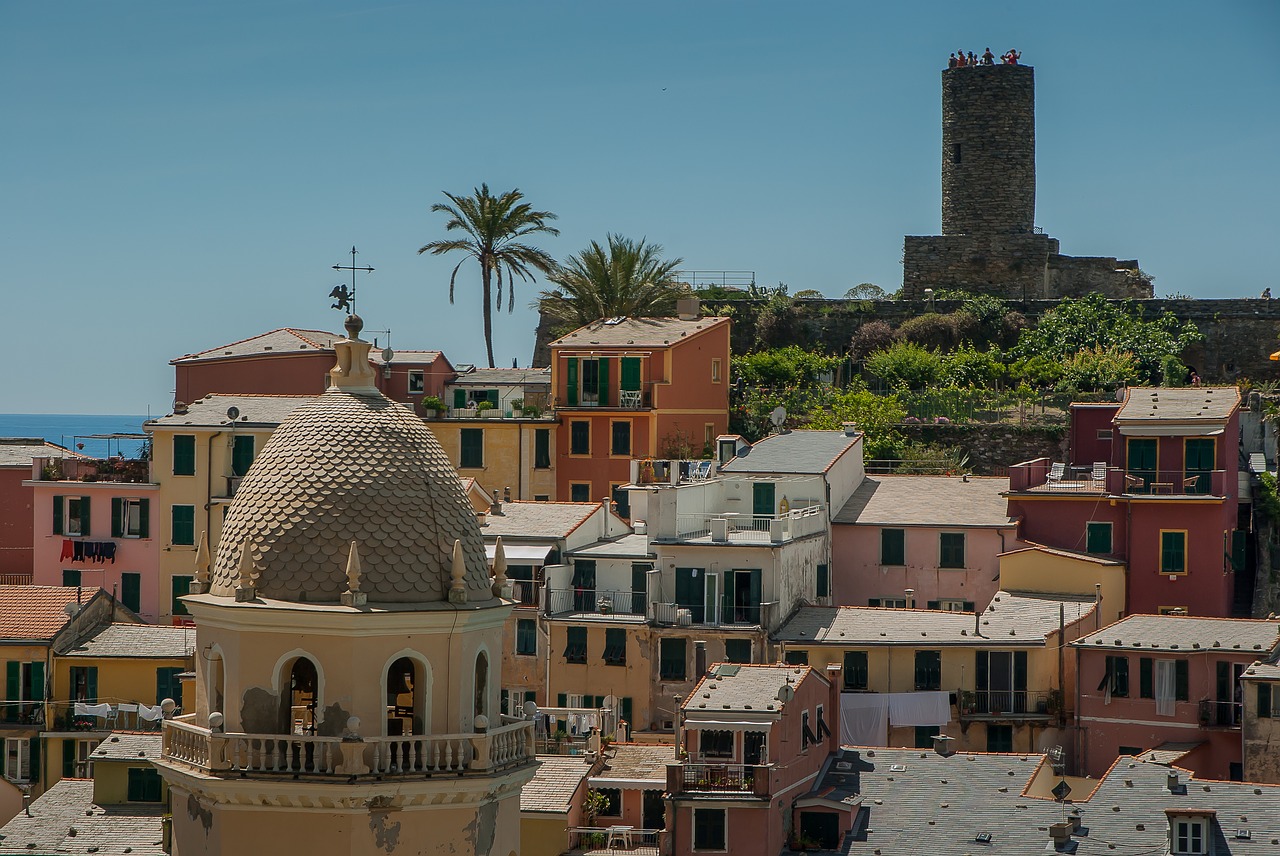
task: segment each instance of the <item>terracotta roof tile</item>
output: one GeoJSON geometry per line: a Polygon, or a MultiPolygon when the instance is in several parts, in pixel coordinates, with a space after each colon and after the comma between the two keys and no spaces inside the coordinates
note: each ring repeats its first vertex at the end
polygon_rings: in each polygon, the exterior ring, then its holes
{"type": "Polygon", "coordinates": [[[684,320],[677,318],[624,318],[619,321],[605,320],[593,322],[578,329],[551,343],[551,347],[584,348],[601,346],[618,347],[665,347],[718,326],[730,324],[730,319],[723,317],[706,317],[693,320],[684,320]]]}
{"type": "Polygon", "coordinates": [[[100,590],[71,587],[26,585],[0,585],[0,640],[28,640],[49,641],[70,621],[65,607],[78,601],[86,602],[100,590]]]}

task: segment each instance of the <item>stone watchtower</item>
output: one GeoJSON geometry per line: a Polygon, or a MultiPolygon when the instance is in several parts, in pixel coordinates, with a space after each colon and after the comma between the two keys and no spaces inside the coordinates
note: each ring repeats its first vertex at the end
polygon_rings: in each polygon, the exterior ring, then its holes
{"type": "Polygon", "coordinates": [[[942,235],[984,235],[988,236],[1032,233],[1034,226],[1035,202],[1035,156],[1034,71],[1032,67],[996,65],[949,69],[943,72],[942,124],[943,146],[942,173],[942,235]]]}
{"type": "Polygon", "coordinates": [[[1150,283],[1139,275],[1137,261],[1120,261],[1111,257],[1073,257],[1060,255],[1058,241],[1035,228],[1035,113],[1034,68],[1018,64],[953,68],[942,71],[942,236],[906,236],[904,243],[904,298],[921,299],[926,288],[986,293],[1017,300],[1074,296],[1097,291],[1109,297],[1151,297],[1150,283]]]}

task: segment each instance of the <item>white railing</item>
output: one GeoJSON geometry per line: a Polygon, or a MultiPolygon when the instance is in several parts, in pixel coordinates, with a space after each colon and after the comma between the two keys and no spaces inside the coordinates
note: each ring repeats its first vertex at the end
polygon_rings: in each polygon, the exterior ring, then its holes
{"type": "Polygon", "coordinates": [[[510,723],[483,733],[399,737],[345,738],[302,735],[216,733],[187,722],[172,720],[164,722],[163,758],[215,774],[300,774],[320,776],[343,776],[451,773],[487,773],[534,759],[535,754],[533,722],[525,721],[510,723]]]}
{"type": "Polygon", "coordinates": [[[730,512],[712,513],[677,513],[675,539],[682,540],[708,538],[713,542],[749,543],[754,542],[779,542],[804,537],[825,531],[826,513],[824,504],[817,504],[776,515],[749,515],[730,512]]]}

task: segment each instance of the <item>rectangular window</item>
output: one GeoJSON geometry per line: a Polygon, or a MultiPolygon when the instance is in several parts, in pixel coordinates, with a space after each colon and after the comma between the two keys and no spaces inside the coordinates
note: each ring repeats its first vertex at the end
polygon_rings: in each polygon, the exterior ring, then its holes
{"type": "Polygon", "coordinates": [[[1139,698],[1146,699],[1155,699],[1154,680],[1154,662],[1152,658],[1144,657],[1139,659],[1139,698]]]}
{"type": "Polygon", "coordinates": [[[1272,712],[1275,706],[1273,703],[1275,701],[1273,689],[1273,684],[1261,682],[1256,684],[1256,716],[1259,718],[1272,718],[1272,712]]]}
{"type": "Polygon", "coordinates": [[[1160,530],[1160,572],[1164,574],[1183,574],[1187,573],[1186,564],[1186,540],[1187,532],[1183,530],[1160,530]]]}
{"type": "Polygon", "coordinates": [[[727,837],[726,810],[722,808],[694,808],[693,813],[693,850],[698,851],[725,851],[727,847],[727,837]]]}
{"type": "Polygon", "coordinates": [[[191,505],[172,505],[171,510],[171,545],[195,545],[194,521],[195,517],[195,507],[191,505]]]}
{"type": "Polygon", "coordinates": [[[607,817],[620,817],[622,813],[622,807],[621,790],[617,788],[600,788],[595,790],[602,798],[602,804],[599,809],[598,816],[607,817]]]}
{"type": "Polygon", "coordinates": [[[62,574],[62,585],[65,587],[79,587],[82,583],[82,571],[75,569],[63,569],[62,574]]]}
{"type": "Polygon", "coordinates": [[[881,529],[881,551],[880,564],[890,566],[905,566],[905,529],[881,529]]]}
{"type": "Polygon", "coordinates": [[[914,689],[919,690],[941,690],[941,650],[921,650],[915,652],[915,672],[914,689]]]}
{"type": "Polygon", "coordinates": [[[62,535],[87,537],[91,534],[90,517],[90,509],[91,505],[89,497],[74,497],[54,496],[53,501],[53,509],[54,513],[53,530],[54,534],[62,535]]]}
{"type": "Polygon", "coordinates": [[[1013,752],[1013,726],[989,724],[987,728],[987,744],[986,751],[1008,753],[1013,752]]]}
{"type": "Polygon", "coordinates": [[[419,394],[425,391],[425,370],[411,370],[408,371],[408,392],[411,394],[419,394]]]}
{"type": "Polygon", "coordinates": [[[1129,665],[1127,656],[1107,655],[1106,660],[1106,668],[1104,676],[1097,689],[1102,692],[1108,692],[1113,697],[1127,698],[1129,694],[1129,665]]]}
{"type": "Polygon", "coordinates": [[[141,574],[134,572],[123,572],[121,576],[121,602],[129,609],[135,612],[140,612],[140,590],[141,574]]]}
{"type": "Polygon", "coordinates": [[[568,627],[566,631],[566,647],[564,651],[566,662],[572,664],[585,664],[587,660],[587,629],[583,627],[568,627]]]}
{"type": "Polygon", "coordinates": [[[698,746],[700,755],[705,758],[729,759],[734,757],[734,732],[719,730],[700,730],[698,738],[698,746]]]}
{"type": "Polygon", "coordinates": [[[472,428],[462,428],[460,432],[460,468],[480,468],[484,467],[483,442],[484,429],[472,428]]]}
{"type": "Polygon", "coordinates": [[[965,567],[965,533],[940,533],[940,551],[939,566],[943,568],[951,568],[960,569],[965,567]]]}
{"type": "Polygon", "coordinates": [[[1185,468],[1183,476],[1183,492],[1191,494],[1209,494],[1212,488],[1211,477],[1216,464],[1216,440],[1212,438],[1188,438],[1185,442],[1185,468]]]}
{"type": "Polygon", "coordinates": [[[536,469],[548,469],[551,467],[550,440],[551,430],[544,428],[539,428],[534,431],[535,449],[535,460],[534,465],[536,469]]]}
{"type": "Polygon", "coordinates": [[[630,457],[632,452],[631,431],[632,426],[629,420],[611,422],[611,455],[630,457]]]}
{"type": "Polygon", "coordinates": [[[1205,853],[1204,830],[1203,824],[1199,821],[1180,820],[1176,822],[1174,848],[1173,853],[1179,856],[1198,856],[1205,853]]]}
{"type": "Polygon", "coordinates": [[[149,538],[149,500],[138,498],[112,498],[112,509],[111,532],[113,538],[149,538]]]}
{"type": "Polygon", "coordinates": [[[820,598],[825,598],[829,596],[830,592],[830,579],[829,566],[826,564],[818,564],[816,568],[816,596],[820,598]]]}
{"type": "Polygon", "coordinates": [[[868,606],[874,607],[893,608],[907,608],[907,602],[905,597],[882,597],[880,598],[872,598],[868,599],[868,606]]]}
{"type": "Polygon", "coordinates": [[[516,647],[515,651],[516,655],[536,656],[537,650],[537,640],[536,621],[532,619],[518,619],[516,630],[516,647]]]}
{"type": "Polygon", "coordinates": [[[711,379],[713,383],[719,383],[721,380],[722,363],[720,358],[713,358],[711,362],[711,379]]]}
{"type": "Polygon", "coordinates": [[[234,438],[232,450],[232,476],[241,477],[246,475],[255,458],[255,438],[251,435],[237,434],[234,438]]]}
{"type": "Polygon", "coordinates": [[[686,681],[686,648],[687,640],[683,638],[662,638],[660,642],[660,680],[667,681],[686,681]]]}
{"type": "Polygon", "coordinates": [[[96,704],[98,700],[98,670],[96,666],[72,666],[69,671],[69,677],[71,701],[96,704]]]}
{"type": "Polygon", "coordinates": [[[1112,522],[1087,522],[1086,527],[1086,552],[1098,555],[1109,555],[1112,551],[1112,540],[1113,526],[1112,522]]]}
{"type": "Polygon", "coordinates": [[[162,797],[161,778],[157,770],[153,767],[141,768],[129,767],[128,772],[128,781],[127,798],[129,802],[148,802],[153,803],[160,802],[162,797]]]}
{"type": "Polygon", "coordinates": [[[941,726],[915,726],[915,738],[914,747],[920,749],[932,749],[934,745],[933,737],[942,732],[941,726]]]}
{"type": "Polygon", "coordinates": [[[591,483],[570,483],[570,500],[573,502],[591,502],[591,483]]]}
{"type": "Polygon", "coordinates": [[[156,670],[156,700],[155,704],[159,705],[166,699],[172,699],[178,707],[182,708],[182,686],[178,675],[185,670],[175,667],[161,667],[156,670]]]}
{"type": "Polygon", "coordinates": [[[175,616],[184,616],[190,614],[185,605],[179,598],[189,594],[192,576],[175,575],[171,579],[172,594],[171,599],[171,614],[175,616]]]}
{"type": "Polygon", "coordinates": [[[28,782],[31,777],[31,755],[30,748],[33,742],[26,738],[5,738],[5,756],[4,777],[13,782],[28,782]]]}
{"type": "Polygon", "coordinates": [[[1112,441],[1112,433],[1111,429],[1096,429],[1096,439],[1099,441],[1112,441]]]}
{"type": "Polygon", "coordinates": [[[173,435],[172,447],[173,455],[173,476],[194,476],[196,471],[196,435],[180,435],[173,435]]]}
{"type": "Polygon", "coordinates": [[[590,422],[586,420],[575,420],[570,422],[570,455],[590,455],[590,422]]]}
{"type": "Polygon", "coordinates": [[[605,634],[605,647],[603,656],[604,662],[608,665],[625,666],[627,661],[627,634],[624,628],[607,628],[605,634]]]}
{"type": "Polygon", "coordinates": [[[808,665],[809,661],[809,654],[808,650],[790,650],[785,653],[784,662],[790,665],[808,665]]]}
{"type": "Polygon", "coordinates": [[[933,610],[960,612],[974,612],[974,602],[960,599],[938,599],[940,600],[927,601],[927,608],[933,610]]]}
{"type": "Polygon", "coordinates": [[[1189,661],[1182,659],[1174,660],[1175,666],[1175,701],[1189,701],[1189,661]]]}
{"type": "Polygon", "coordinates": [[[752,643],[750,639],[725,639],[725,657],[726,661],[732,663],[747,664],[751,663],[752,651],[752,643]]]}
{"type": "Polygon", "coordinates": [[[843,678],[843,686],[845,690],[864,690],[868,689],[869,672],[868,667],[868,655],[866,651],[847,651],[844,655],[843,678]]]}
{"type": "Polygon", "coordinates": [[[802,711],[801,716],[801,749],[806,749],[810,744],[818,743],[818,738],[811,726],[810,713],[807,709],[802,711]]]}

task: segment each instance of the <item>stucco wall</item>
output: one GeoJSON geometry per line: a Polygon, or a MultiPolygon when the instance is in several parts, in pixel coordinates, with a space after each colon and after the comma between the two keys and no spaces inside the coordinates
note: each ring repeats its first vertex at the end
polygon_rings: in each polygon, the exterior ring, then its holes
{"type": "Polygon", "coordinates": [[[29,467],[0,468],[0,574],[32,574],[34,561],[32,547],[33,533],[33,505],[32,488],[23,486],[22,481],[32,478],[32,471],[29,467]]]}
{"type": "Polygon", "coordinates": [[[556,478],[558,425],[552,420],[520,420],[500,418],[482,419],[440,419],[428,421],[427,426],[436,437],[461,478],[473,477],[489,491],[498,490],[500,497],[508,487],[514,500],[533,500],[535,496],[544,496],[553,501],[557,499],[556,478]],[[478,429],[483,431],[483,468],[461,467],[461,429],[478,429]],[[551,468],[536,468],[536,439],[538,430],[547,430],[551,468]]]}
{"type": "Polygon", "coordinates": [[[1250,681],[1246,679],[1243,683],[1243,751],[1244,777],[1246,781],[1280,784],[1280,712],[1273,703],[1271,717],[1259,717],[1257,703],[1258,686],[1263,686],[1275,696],[1274,688],[1275,682],[1250,681]]]}

